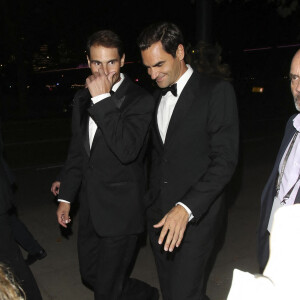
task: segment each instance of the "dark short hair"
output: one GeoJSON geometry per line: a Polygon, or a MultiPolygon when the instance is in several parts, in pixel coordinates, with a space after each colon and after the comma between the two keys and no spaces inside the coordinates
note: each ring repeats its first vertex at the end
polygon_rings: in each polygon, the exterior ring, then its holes
{"type": "Polygon", "coordinates": [[[178,26],[172,23],[166,22],[153,23],[142,31],[138,38],[138,45],[141,51],[148,49],[151,45],[155,43],[160,41],[162,43],[163,49],[174,57],[176,56],[176,52],[179,44],[184,44],[183,34],[182,33],[178,26]]]}
{"type": "Polygon", "coordinates": [[[117,48],[120,58],[122,58],[124,51],[123,43],[118,35],[114,32],[110,30],[101,30],[92,34],[88,39],[86,49],[88,57],[90,57],[90,48],[93,46],[102,46],[108,48],[117,48]]]}

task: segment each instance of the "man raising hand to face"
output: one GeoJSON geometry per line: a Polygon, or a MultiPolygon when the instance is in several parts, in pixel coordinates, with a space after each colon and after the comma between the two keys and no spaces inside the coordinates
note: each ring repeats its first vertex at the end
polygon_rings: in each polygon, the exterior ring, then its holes
{"type": "Polygon", "coordinates": [[[86,79],[86,86],[89,90],[92,97],[102,94],[109,93],[113,85],[120,80],[120,68],[123,67],[125,59],[125,55],[124,53],[120,59],[117,48],[106,48],[100,45],[98,46],[92,46],[90,50],[90,59],[87,55],[88,64],[93,74],[86,79]]]}
{"type": "Polygon", "coordinates": [[[78,193],[80,202],[78,238],[78,251],[80,270],[83,282],[94,290],[96,300],[127,299],[133,299],[158,300],[158,290],[142,282],[129,279],[129,268],[134,256],[139,234],[144,231],[144,205],[142,201],[145,188],[144,167],[144,157],[147,145],[148,132],[154,106],[154,99],[144,90],[129,79],[126,75],[121,73],[120,69],[124,64],[125,56],[120,38],[110,30],[103,30],[93,34],[87,42],[87,60],[92,73],[86,80],[86,87],[75,95],[72,119],[72,137],[68,155],[61,177],[61,183],[59,189],[59,199],[60,203],[57,212],[58,223],[65,227],[70,222],[69,215],[70,207],[78,193]]]}

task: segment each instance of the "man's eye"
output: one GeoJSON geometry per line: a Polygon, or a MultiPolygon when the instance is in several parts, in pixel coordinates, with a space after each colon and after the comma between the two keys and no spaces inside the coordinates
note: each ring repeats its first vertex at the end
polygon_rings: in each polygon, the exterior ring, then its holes
{"type": "Polygon", "coordinates": [[[100,62],[94,61],[91,63],[96,66],[99,66],[100,64],[100,62]]]}
{"type": "Polygon", "coordinates": [[[115,64],[115,61],[110,61],[109,64],[111,65],[115,64]]]}
{"type": "Polygon", "coordinates": [[[291,81],[296,81],[300,78],[298,77],[300,76],[291,74],[290,77],[291,81]]]}

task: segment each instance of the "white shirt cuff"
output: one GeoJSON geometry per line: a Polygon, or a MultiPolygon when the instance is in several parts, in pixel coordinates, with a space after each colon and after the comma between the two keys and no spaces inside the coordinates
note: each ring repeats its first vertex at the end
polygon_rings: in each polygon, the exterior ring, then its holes
{"type": "Polygon", "coordinates": [[[104,100],[106,98],[111,96],[110,93],[104,93],[106,94],[101,94],[91,98],[91,99],[93,102],[95,104],[102,100],[104,100]]]}
{"type": "Polygon", "coordinates": [[[61,199],[56,200],[59,202],[62,202],[69,203],[71,202],[61,199]]]}
{"type": "Polygon", "coordinates": [[[176,205],[180,205],[185,208],[186,212],[187,211],[189,215],[189,220],[187,221],[191,221],[194,217],[191,210],[184,204],[181,202],[177,202],[176,205]]]}

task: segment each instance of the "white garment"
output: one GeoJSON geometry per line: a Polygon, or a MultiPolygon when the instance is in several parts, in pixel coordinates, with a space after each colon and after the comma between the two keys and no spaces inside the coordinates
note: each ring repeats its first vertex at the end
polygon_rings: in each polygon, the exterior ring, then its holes
{"type": "Polygon", "coordinates": [[[270,256],[266,267],[262,275],[257,276],[235,269],[233,273],[233,278],[231,288],[227,300],[300,300],[300,287],[299,283],[300,269],[300,216],[300,204],[283,206],[278,209],[274,216],[274,220],[270,235],[270,256]]]}
{"type": "Polygon", "coordinates": [[[166,95],[162,96],[158,109],[157,116],[157,121],[160,134],[163,142],[165,142],[167,131],[172,114],[175,107],[182,91],[193,72],[193,69],[188,65],[187,64],[188,69],[187,70],[179,79],[176,83],[177,85],[177,96],[174,96],[169,90],[166,95]]]}

